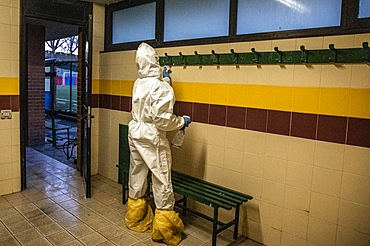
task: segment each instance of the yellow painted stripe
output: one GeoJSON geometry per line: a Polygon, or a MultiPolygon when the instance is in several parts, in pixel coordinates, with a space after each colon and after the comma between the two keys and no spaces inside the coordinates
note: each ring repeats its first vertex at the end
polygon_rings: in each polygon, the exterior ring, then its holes
{"type": "Polygon", "coordinates": [[[135,81],[117,80],[95,80],[97,81],[93,81],[93,89],[92,87],[93,94],[105,94],[109,95],[126,96],[131,96],[132,94],[132,90],[133,82],[135,81]]]}
{"type": "Polygon", "coordinates": [[[19,78],[8,78],[0,77],[0,95],[19,95],[19,78]]]}
{"type": "MultiPolygon", "coordinates": [[[[180,82],[173,82],[176,100],[181,101],[233,106],[247,107],[305,113],[329,115],[336,116],[353,117],[370,119],[370,89],[334,88],[304,87],[282,86],[257,85],[245,84],[227,84],[180,82]]],[[[134,81],[129,81],[117,80],[113,81],[109,80],[100,80],[97,86],[100,94],[104,94],[124,96],[131,96],[134,81]]]]}
{"type": "Polygon", "coordinates": [[[92,82],[92,94],[99,94],[100,80],[98,79],[93,79],[92,82]]]}

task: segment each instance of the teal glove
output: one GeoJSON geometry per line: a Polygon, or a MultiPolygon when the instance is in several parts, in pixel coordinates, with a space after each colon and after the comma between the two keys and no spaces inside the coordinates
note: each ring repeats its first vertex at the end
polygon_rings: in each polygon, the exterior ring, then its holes
{"type": "Polygon", "coordinates": [[[167,78],[165,77],[170,78],[169,72],[170,74],[170,68],[169,70],[167,66],[164,66],[162,76],[163,74],[163,78],[167,78]]]}
{"type": "Polygon", "coordinates": [[[189,116],[183,116],[184,121],[184,125],[180,130],[184,131],[186,127],[188,127],[190,124],[192,120],[191,119],[189,116]]]}

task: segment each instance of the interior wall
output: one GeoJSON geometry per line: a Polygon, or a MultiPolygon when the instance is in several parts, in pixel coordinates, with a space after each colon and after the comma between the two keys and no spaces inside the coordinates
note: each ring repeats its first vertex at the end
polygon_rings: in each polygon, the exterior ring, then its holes
{"type": "Polygon", "coordinates": [[[21,187],[20,170],[20,144],[19,105],[19,10],[19,0],[12,1],[1,1],[0,4],[0,55],[0,110],[12,110],[12,119],[0,119],[0,191],[0,195],[8,194],[14,192],[20,191],[21,187]]]}
{"type": "MultiPolygon", "coordinates": [[[[183,147],[179,149],[173,149],[173,169],[252,195],[254,199],[242,206],[242,213],[240,217],[240,232],[252,239],[268,245],[368,245],[370,240],[370,169],[368,163],[370,159],[370,149],[368,125],[370,118],[370,86],[368,82],[370,67],[366,64],[317,64],[313,65],[210,66],[173,67],[172,79],[177,100],[175,111],[179,114],[190,114],[194,121],[187,130],[183,147]]],[[[99,173],[113,180],[117,180],[118,145],[118,124],[127,124],[130,119],[130,97],[133,83],[137,76],[135,61],[135,51],[100,53],[99,74],[95,77],[93,88],[96,110],[99,115],[98,145],[99,173]]],[[[218,53],[229,53],[231,48],[238,52],[247,52],[253,47],[259,51],[270,51],[277,46],[281,50],[299,50],[300,45],[305,45],[306,49],[325,49],[333,42],[337,48],[360,48],[363,42],[370,42],[370,34],[349,35],[208,45],[157,49],[159,55],[193,54],[195,50],[200,54],[210,53],[211,49],[218,53]]],[[[192,204],[207,213],[211,211],[207,207],[192,204]]],[[[226,211],[222,217],[231,217],[226,211]]],[[[168,133],[169,139],[174,133],[168,133]]]]}

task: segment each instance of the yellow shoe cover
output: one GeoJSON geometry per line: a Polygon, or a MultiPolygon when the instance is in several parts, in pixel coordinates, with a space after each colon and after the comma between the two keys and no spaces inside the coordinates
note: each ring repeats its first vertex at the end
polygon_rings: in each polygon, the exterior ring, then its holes
{"type": "Polygon", "coordinates": [[[144,232],[150,230],[151,230],[154,215],[149,203],[147,202],[145,198],[141,198],[137,199],[128,198],[128,205],[126,214],[125,218],[125,222],[128,229],[138,232],[144,232]]]}
{"type": "Polygon", "coordinates": [[[178,213],[172,210],[168,211],[169,210],[160,210],[156,209],[153,223],[153,227],[152,240],[158,242],[163,242],[169,245],[177,245],[181,242],[182,238],[182,233],[184,230],[184,225],[178,213]]]}

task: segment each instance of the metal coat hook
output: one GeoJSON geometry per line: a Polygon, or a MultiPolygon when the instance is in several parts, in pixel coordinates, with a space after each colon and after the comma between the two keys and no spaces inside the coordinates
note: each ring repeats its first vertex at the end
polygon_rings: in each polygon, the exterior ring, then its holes
{"type": "Polygon", "coordinates": [[[181,53],[183,52],[179,52],[180,59],[181,61],[181,65],[186,65],[186,57],[181,53]]]}
{"type": "Polygon", "coordinates": [[[362,47],[364,50],[364,55],[363,57],[365,62],[370,62],[370,49],[368,45],[368,42],[364,42],[362,43],[362,47]]]}
{"type": "Polygon", "coordinates": [[[219,64],[219,55],[214,52],[216,51],[213,50],[211,51],[214,64],[219,64]]]}
{"type": "Polygon", "coordinates": [[[279,50],[278,47],[274,47],[274,51],[278,53],[279,57],[278,61],[277,59],[278,63],[282,63],[282,58],[283,54],[282,51],[279,50]]]}
{"type": "Polygon", "coordinates": [[[197,51],[194,51],[194,53],[197,58],[197,64],[202,65],[202,59],[201,55],[199,55],[197,51]]]}
{"type": "Polygon", "coordinates": [[[256,48],[251,48],[252,53],[254,54],[254,58],[252,60],[253,63],[258,64],[259,64],[259,60],[260,54],[254,49],[256,48]]]}
{"type": "Polygon", "coordinates": [[[300,46],[301,54],[301,62],[307,63],[308,61],[308,57],[309,51],[305,49],[305,46],[303,45],[300,46]]]}
{"type": "Polygon", "coordinates": [[[166,57],[169,65],[173,65],[172,59],[171,55],[170,57],[167,53],[165,53],[165,57],[166,57]]]}
{"type": "Polygon", "coordinates": [[[330,57],[329,56],[329,61],[332,62],[336,63],[337,61],[337,50],[334,46],[334,44],[329,44],[329,49],[332,51],[330,57]]]}
{"type": "Polygon", "coordinates": [[[235,64],[238,64],[239,62],[239,54],[237,53],[235,53],[234,49],[231,49],[230,51],[233,56],[233,60],[235,64]]]}

